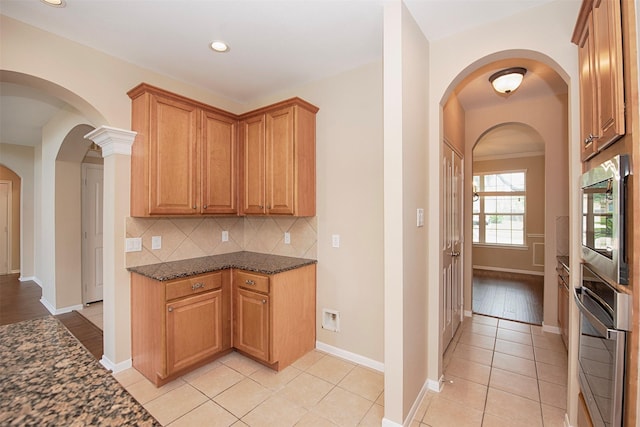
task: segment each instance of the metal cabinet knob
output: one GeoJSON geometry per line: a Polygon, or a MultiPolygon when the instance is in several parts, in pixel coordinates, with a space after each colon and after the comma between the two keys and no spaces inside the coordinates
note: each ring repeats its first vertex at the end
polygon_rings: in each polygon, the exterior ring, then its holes
{"type": "Polygon", "coordinates": [[[204,205],[203,208],[206,209],[208,208],[208,205],[204,205]]]}
{"type": "Polygon", "coordinates": [[[173,311],[173,307],[171,306],[169,306],[168,309],[169,312],[172,312],[173,311]]]}
{"type": "Polygon", "coordinates": [[[262,304],[266,304],[267,301],[264,299],[262,300],[262,304]]]}
{"type": "Polygon", "coordinates": [[[246,281],[245,279],[245,284],[250,285],[255,285],[255,281],[253,280],[247,279],[246,281]]]}

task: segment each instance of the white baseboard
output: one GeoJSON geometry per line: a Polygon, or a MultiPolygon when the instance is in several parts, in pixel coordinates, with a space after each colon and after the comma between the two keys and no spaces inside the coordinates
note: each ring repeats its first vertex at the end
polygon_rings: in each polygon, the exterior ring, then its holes
{"type": "Polygon", "coordinates": [[[20,273],[20,270],[18,269],[16,270],[12,270],[8,273],[11,274],[15,274],[20,273]]]}
{"type": "Polygon", "coordinates": [[[464,310],[464,316],[467,317],[473,317],[473,313],[472,311],[464,310]]]}
{"type": "Polygon", "coordinates": [[[384,372],[384,363],[341,349],[318,341],[316,341],[316,348],[319,350],[344,359],[370,368],[380,372],[384,372]]]}
{"type": "Polygon", "coordinates": [[[41,297],[40,302],[51,314],[55,315],[55,307],[48,302],[44,297],[41,297]]]}
{"type": "Polygon", "coordinates": [[[80,310],[84,307],[83,306],[82,304],[78,305],[70,306],[58,309],[57,309],[49,302],[43,297],[41,297],[40,301],[45,307],[52,315],[57,315],[61,314],[68,313],[75,310],[80,310]]]}
{"type": "Polygon", "coordinates": [[[38,278],[34,276],[30,276],[26,277],[21,276],[18,280],[21,282],[28,281],[32,281],[39,285],[42,289],[42,283],[38,278]]]}
{"type": "Polygon", "coordinates": [[[442,389],[444,381],[444,376],[441,376],[439,380],[435,380],[429,379],[427,380],[426,384],[429,390],[440,393],[442,389]]]}
{"type": "Polygon", "coordinates": [[[473,269],[481,270],[494,271],[505,272],[519,274],[531,275],[540,276],[544,276],[544,272],[513,269],[495,267],[485,266],[481,266],[473,265],[473,269]]]}
{"type": "Polygon", "coordinates": [[[543,323],[542,328],[543,332],[547,332],[557,334],[561,334],[561,331],[559,327],[557,326],[548,326],[543,323]]]}
{"type": "Polygon", "coordinates": [[[103,354],[100,362],[106,369],[110,371],[114,374],[123,371],[132,367],[132,360],[128,359],[122,362],[116,364],[111,361],[103,354]]]}
{"type": "Polygon", "coordinates": [[[390,420],[386,419],[388,418],[384,418],[383,417],[381,426],[384,427],[405,427],[401,424],[399,424],[390,420]]]}

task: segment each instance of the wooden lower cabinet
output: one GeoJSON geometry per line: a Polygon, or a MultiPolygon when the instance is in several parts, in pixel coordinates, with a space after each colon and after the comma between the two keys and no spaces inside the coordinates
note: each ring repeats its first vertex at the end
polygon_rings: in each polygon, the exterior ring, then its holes
{"type": "Polygon", "coordinates": [[[131,283],[132,365],[158,387],[196,367],[206,363],[224,354],[231,349],[231,274],[229,270],[216,272],[163,282],[157,281],[132,272],[131,283]]]}
{"type": "Polygon", "coordinates": [[[266,275],[240,270],[230,269],[162,282],[132,272],[131,282],[132,365],[158,387],[229,352],[234,347],[244,354],[276,370],[280,370],[315,348],[316,288],[316,264],[276,274],[266,275]]]}
{"type": "Polygon", "coordinates": [[[239,288],[235,293],[234,316],[237,319],[234,331],[234,347],[252,356],[265,361],[269,361],[269,296],[239,288]]]}
{"type": "Polygon", "coordinates": [[[265,275],[235,269],[232,280],[233,288],[233,346],[242,353],[276,370],[281,370],[308,352],[315,348],[316,335],[315,331],[316,301],[316,264],[272,275],[265,275]]]}

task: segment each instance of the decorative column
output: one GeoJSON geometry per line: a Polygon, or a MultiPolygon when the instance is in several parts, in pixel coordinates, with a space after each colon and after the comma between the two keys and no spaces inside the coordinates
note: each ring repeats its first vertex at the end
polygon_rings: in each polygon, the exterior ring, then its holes
{"type": "Polygon", "coordinates": [[[104,160],[103,229],[103,340],[104,348],[101,363],[115,373],[131,367],[130,274],[126,269],[124,252],[126,232],[125,223],[130,211],[130,192],[131,148],[137,132],[103,126],[87,134],[85,138],[93,141],[101,147],[104,160]]]}

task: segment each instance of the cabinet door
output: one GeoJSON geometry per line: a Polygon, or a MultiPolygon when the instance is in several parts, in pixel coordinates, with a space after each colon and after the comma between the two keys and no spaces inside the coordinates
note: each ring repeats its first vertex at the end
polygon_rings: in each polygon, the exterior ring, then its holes
{"type": "Polygon", "coordinates": [[[265,214],[265,115],[259,115],[248,119],[241,122],[242,132],[243,158],[243,211],[247,214],[265,214]]]}
{"type": "Polygon", "coordinates": [[[221,214],[237,214],[236,176],[237,170],[237,159],[236,120],[211,112],[203,111],[201,159],[202,158],[201,188],[202,196],[202,213],[221,214]]]}
{"type": "Polygon", "coordinates": [[[269,296],[237,288],[235,295],[234,328],[234,337],[233,346],[253,356],[268,362],[270,358],[269,347],[269,296]]]}
{"type": "Polygon", "coordinates": [[[596,114],[597,116],[596,79],[594,33],[594,28],[592,16],[589,16],[586,25],[578,43],[579,51],[580,107],[581,123],[580,141],[581,147],[581,159],[584,161],[593,156],[596,152],[596,144],[594,138],[597,133],[596,114]]]}
{"type": "Polygon", "coordinates": [[[294,215],[295,165],[294,112],[294,107],[289,107],[266,114],[266,174],[267,214],[294,215]]]}
{"type": "Polygon", "coordinates": [[[595,0],[593,10],[593,19],[596,38],[595,43],[595,62],[597,69],[598,83],[598,129],[597,150],[602,149],[625,133],[624,112],[624,93],[623,70],[621,13],[619,0],[595,0]]]}
{"type": "Polygon", "coordinates": [[[222,291],[220,289],[209,293],[186,298],[173,303],[166,303],[166,339],[167,375],[174,373],[216,353],[223,350],[222,331],[222,291]]]}
{"type": "Polygon", "coordinates": [[[192,105],[152,95],[150,109],[149,144],[149,214],[198,214],[196,203],[197,154],[197,109],[192,105]]]}

